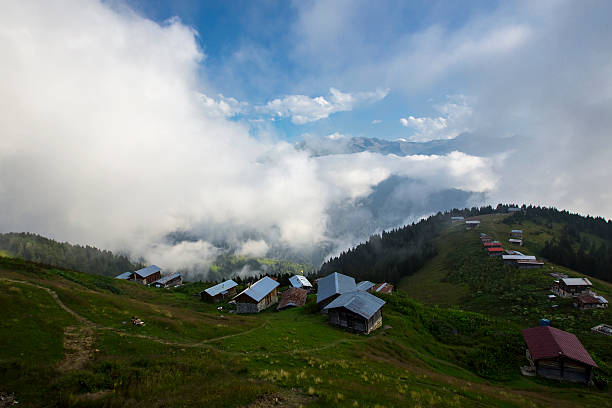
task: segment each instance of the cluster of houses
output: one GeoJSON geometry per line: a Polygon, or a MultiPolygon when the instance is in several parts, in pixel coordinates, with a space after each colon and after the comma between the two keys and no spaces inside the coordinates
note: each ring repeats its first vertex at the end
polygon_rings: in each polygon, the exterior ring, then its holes
{"type": "Polygon", "coordinates": [[[182,274],[176,273],[164,276],[161,275],[161,268],[155,265],[151,265],[133,272],[128,271],[116,276],[115,278],[125,280],[134,281],[144,285],[148,285],[160,288],[168,288],[182,285],[182,274]]]}
{"type": "Polygon", "coordinates": [[[555,295],[565,298],[572,298],[574,306],[581,310],[585,310],[603,308],[607,308],[609,304],[607,300],[592,290],[592,284],[588,278],[569,278],[561,278],[555,281],[551,289],[555,295]]]}
{"type": "MultiPolygon", "coordinates": [[[[391,294],[393,290],[393,285],[384,282],[379,284],[367,281],[356,283],[354,278],[335,272],[316,281],[316,301],[321,311],[329,316],[330,323],[348,330],[367,334],[382,326],[382,308],[385,302],[372,293],[380,293],[391,294]]],[[[279,284],[274,278],[267,276],[250,285],[240,293],[236,294],[237,283],[232,280],[227,280],[199,293],[203,300],[210,302],[230,301],[236,304],[236,313],[258,313],[278,303],[277,310],[305,306],[309,292],[314,294],[315,288],[307,278],[301,275],[294,275],[289,280],[291,286],[280,294],[280,302],[278,292],[279,284]]]]}
{"type": "MultiPolygon", "coordinates": [[[[526,255],[518,251],[510,250],[504,250],[501,242],[493,240],[493,238],[487,234],[483,233],[480,233],[480,239],[483,247],[490,257],[500,256],[504,264],[514,266],[523,269],[543,268],[544,262],[531,255],[526,255]]],[[[521,246],[522,244],[522,230],[521,232],[521,246]]]]}

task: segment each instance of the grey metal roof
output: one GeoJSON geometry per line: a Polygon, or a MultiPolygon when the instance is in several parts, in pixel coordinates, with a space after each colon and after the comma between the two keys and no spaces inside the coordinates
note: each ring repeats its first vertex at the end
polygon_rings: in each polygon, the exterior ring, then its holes
{"type": "Polygon", "coordinates": [[[502,259],[505,260],[536,260],[536,258],[535,256],[523,255],[502,255],[502,259]]]}
{"type": "Polygon", "coordinates": [[[128,279],[132,276],[132,272],[128,272],[130,271],[126,272],[125,272],[119,275],[115,276],[116,279],[128,279]]]}
{"type": "Polygon", "coordinates": [[[565,285],[570,286],[590,286],[593,284],[586,278],[565,278],[561,280],[563,281],[565,285]]]}
{"type": "Polygon", "coordinates": [[[180,273],[176,273],[166,276],[163,277],[153,283],[153,284],[157,283],[161,284],[165,284],[170,281],[178,277],[182,277],[180,273]]]}
{"type": "Polygon", "coordinates": [[[308,287],[312,288],[312,284],[308,281],[308,279],[301,275],[295,275],[291,277],[290,276],[289,280],[292,286],[296,288],[307,287],[308,287]]]}
{"type": "Polygon", "coordinates": [[[213,286],[203,291],[205,292],[209,295],[214,297],[215,296],[222,293],[227,291],[232,288],[236,287],[238,285],[235,281],[231,280],[227,280],[223,282],[213,286]]]}
{"type": "Polygon", "coordinates": [[[369,281],[362,281],[357,284],[357,288],[358,290],[367,291],[371,289],[375,284],[369,281]]]}
{"type": "Polygon", "coordinates": [[[336,294],[341,294],[358,290],[357,289],[354,278],[335,272],[325,277],[318,280],[317,303],[318,303],[336,294]]]}
{"type": "Polygon", "coordinates": [[[278,282],[267,276],[265,276],[253,284],[235,297],[235,298],[243,294],[247,295],[257,302],[258,302],[271,292],[277,287],[280,286],[278,282]]]}
{"type": "Polygon", "coordinates": [[[521,233],[524,231],[522,230],[511,230],[512,233],[521,233]]]}
{"type": "Polygon", "coordinates": [[[151,265],[149,266],[141,269],[134,272],[136,274],[137,274],[142,277],[145,278],[157,272],[160,272],[161,270],[162,269],[155,265],[151,265]]]}
{"type": "Polygon", "coordinates": [[[367,292],[361,291],[355,291],[342,294],[325,307],[324,310],[342,307],[362,316],[367,319],[370,319],[386,302],[379,298],[367,292]]]}

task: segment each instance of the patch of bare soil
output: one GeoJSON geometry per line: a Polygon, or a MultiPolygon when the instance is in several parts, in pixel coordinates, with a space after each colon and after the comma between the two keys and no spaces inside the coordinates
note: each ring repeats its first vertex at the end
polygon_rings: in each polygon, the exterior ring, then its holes
{"type": "Polygon", "coordinates": [[[264,408],[275,407],[300,408],[313,401],[316,397],[311,397],[301,394],[298,390],[292,389],[293,390],[282,393],[265,394],[259,397],[257,400],[246,406],[246,408],[264,408]]]}
{"type": "Polygon", "coordinates": [[[93,331],[90,327],[85,326],[83,327],[69,326],[64,329],[64,338],[63,345],[65,352],[64,358],[59,364],[58,368],[62,371],[69,371],[83,368],[91,358],[93,353],[93,346],[94,342],[93,331]]]}

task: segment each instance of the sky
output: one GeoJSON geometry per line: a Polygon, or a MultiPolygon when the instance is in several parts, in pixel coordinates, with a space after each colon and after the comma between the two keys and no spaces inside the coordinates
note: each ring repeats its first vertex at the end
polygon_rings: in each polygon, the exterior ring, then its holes
{"type": "Polygon", "coordinates": [[[327,257],[380,231],[455,205],[448,192],[462,192],[462,205],[482,205],[509,202],[551,206],[612,219],[612,137],[612,56],[610,52],[612,3],[604,0],[488,1],[237,1],[227,2],[140,0],[0,1],[0,231],[31,231],[61,240],[128,252],[167,268],[205,271],[216,255],[229,248],[243,255],[266,256],[279,248],[303,254],[322,247],[327,257]],[[423,153],[387,154],[373,150],[355,151],[352,138],[375,138],[387,142],[400,141],[423,153]],[[371,207],[385,187],[396,216],[383,222],[371,207]],[[190,237],[186,240],[167,239],[178,232],[190,237]]]}

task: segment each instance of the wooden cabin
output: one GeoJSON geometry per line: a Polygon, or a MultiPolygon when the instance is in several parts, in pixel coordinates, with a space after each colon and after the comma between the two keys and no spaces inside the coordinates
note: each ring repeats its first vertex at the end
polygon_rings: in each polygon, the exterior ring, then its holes
{"type": "Polygon", "coordinates": [[[161,288],[167,288],[174,287],[182,285],[182,275],[178,273],[177,273],[163,277],[156,281],[150,285],[156,287],[161,288]]]}
{"type": "Polygon", "coordinates": [[[308,291],[313,289],[313,286],[307,278],[302,275],[295,275],[289,278],[289,282],[293,288],[300,288],[304,289],[308,291]]]}
{"type": "Polygon", "coordinates": [[[592,381],[593,369],[598,367],[589,354],[575,335],[549,326],[541,326],[522,330],[522,334],[527,346],[526,356],[536,375],[551,379],[587,383],[592,381]]]}
{"type": "Polygon", "coordinates": [[[369,281],[362,281],[357,284],[357,290],[360,290],[368,292],[375,286],[375,283],[373,283],[369,281]]]}
{"type": "Polygon", "coordinates": [[[575,297],[590,294],[590,290],[593,284],[586,278],[563,278],[553,284],[552,291],[556,294],[562,297],[575,297]]]}
{"type": "Polygon", "coordinates": [[[257,313],[265,309],[278,302],[277,288],[280,284],[273,279],[267,276],[266,276],[261,279],[250,286],[233,299],[236,303],[237,313],[257,313]]]}
{"type": "Polygon", "coordinates": [[[582,295],[575,298],[574,302],[574,306],[581,310],[585,310],[603,308],[607,308],[608,304],[607,300],[601,296],[593,295],[582,295]]]}
{"type": "Polygon", "coordinates": [[[115,279],[128,280],[134,280],[133,272],[129,272],[129,271],[116,276],[115,275],[115,279]]]}
{"type": "Polygon", "coordinates": [[[536,259],[534,260],[518,259],[514,264],[514,266],[516,266],[520,269],[534,269],[541,268],[544,266],[544,262],[536,259]]]}
{"type": "Polygon", "coordinates": [[[317,304],[325,310],[325,306],[344,293],[353,292],[357,290],[357,286],[355,282],[354,278],[335,272],[325,277],[318,279],[317,296],[317,304]]]}
{"type": "Polygon", "coordinates": [[[281,299],[277,308],[277,310],[281,310],[293,307],[300,307],[305,305],[307,299],[308,291],[305,289],[292,287],[281,293],[281,299]]]}
{"type": "Polygon", "coordinates": [[[464,217],[462,216],[452,216],[451,218],[451,222],[453,223],[462,222],[464,221],[464,217]]]}
{"type": "Polygon", "coordinates": [[[469,229],[467,230],[477,228],[480,226],[480,220],[467,220],[465,221],[466,229],[469,229]]]}
{"type": "Polygon", "coordinates": [[[372,293],[379,293],[392,294],[393,290],[393,285],[392,285],[388,283],[381,283],[376,285],[369,291],[372,293]]]}
{"type": "Polygon", "coordinates": [[[160,279],[161,279],[161,270],[158,266],[154,265],[149,266],[133,272],[133,280],[134,280],[142,284],[147,285],[152,283],[160,279]]]}
{"type": "Polygon", "coordinates": [[[235,296],[236,292],[236,288],[238,284],[232,280],[227,280],[223,282],[206,289],[200,293],[202,300],[213,303],[217,303],[229,298],[235,296]]]}
{"type": "Polygon", "coordinates": [[[324,308],[329,313],[329,322],[333,324],[348,330],[367,334],[376,329],[382,326],[382,311],[385,301],[365,291],[353,291],[355,292],[344,293],[331,302],[324,308]]]}
{"type": "Polygon", "coordinates": [[[501,247],[488,247],[486,249],[490,257],[501,256],[504,254],[504,249],[501,247]]]}

